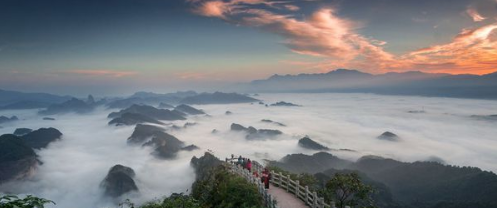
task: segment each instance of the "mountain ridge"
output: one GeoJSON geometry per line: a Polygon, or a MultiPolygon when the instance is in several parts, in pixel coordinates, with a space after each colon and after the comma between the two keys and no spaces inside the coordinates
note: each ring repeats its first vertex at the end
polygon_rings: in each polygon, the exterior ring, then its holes
{"type": "Polygon", "coordinates": [[[255,80],[245,85],[241,85],[241,90],[249,92],[285,92],[310,93],[323,92],[346,93],[370,93],[390,95],[413,95],[422,96],[445,97],[486,99],[497,99],[497,72],[482,75],[462,74],[455,75],[440,73],[428,73],[419,71],[397,72],[391,72],[380,74],[373,74],[362,72],[358,70],[338,69],[324,73],[288,75],[273,75],[266,79],[255,80]]]}

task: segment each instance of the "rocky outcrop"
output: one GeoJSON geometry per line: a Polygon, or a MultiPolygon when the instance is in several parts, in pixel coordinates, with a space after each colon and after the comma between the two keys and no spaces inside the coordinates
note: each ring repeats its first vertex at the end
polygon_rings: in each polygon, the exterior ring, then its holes
{"type": "Polygon", "coordinates": [[[310,149],[313,150],[329,150],[329,148],[318,143],[311,139],[307,136],[304,137],[298,141],[298,145],[304,148],[310,149]]]}
{"type": "Polygon", "coordinates": [[[109,171],[107,175],[101,183],[100,185],[104,190],[106,196],[114,197],[118,197],[126,193],[134,191],[138,191],[138,187],[136,185],[134,180],[135,174],[134,170],[128,167],[121,165],[114,165],[109,171]]]}
{"type": "Polygon", "coordinates": [[[145,146],[153,146],[154,150],[153,154],[160,158],[166,159],[170,159],[175,158],[178,152],[183,150],[187,151],[191,151],[197,149],[198,147],[194,145],[185,146],[185,143],[181,141],[172,135],[165,132],[164,133],[164,129],[156,126],[138,124],[135,128],[134,132],[128,139],[128,144],[140,145],[145,146]]]}
{"type": "Polygon", "coordinates": [[[399,137],[395,134],[391,132],[387,131],[385,132],[376,138],[378,139],[388,141],[399,141],[400,139],[400,137],[399,137]]]}
{"type": "Polygon", "coordinates": [[[160,158],[167,159],[171,159],[175,158],[178,152],[185,146],[184,142],[181,141],[175,137],[167,133],[163,132],[156,132],[154,136],[147,142],[142,145],[147,146],[153,146],[154,150],[153,155],[154,155],[160,158]]]}
{"type": "Polygon", "coordinates": [[[127,113],[138,114],[154,119],[159,120],[185,120],[185,118],[181,115],[175,112],[165,109],[158,109],[151,106],[145,105],[136,105],[136,104],[129,107],[118,112],[109,113],[108,118],[118,118],[127,113]]]}
{"type": "Polygon", "coordinates": [[[87,104],[91,105],[95,104],[95,100],[93,96],[91,95],[92,94],[88,95],[86,102],[87,104]]]}
{"type": "Polygon", "coordinates": [[[270,105],[271,106],[282,106],[293,107],[297,107],[301,105],[294,104],[289,102],[279,101],[281,102],[277,102],[270,105]]]}
{"type": "Polygon", "coordinates": [[[62,133],[58,130],[54,128],[41,128],[39,129],[31,132],[21,137],[26,143],[29,146],[34,149],[38,149],[45,148],[49,145],[48,144],[54,141],[61,139],[62,135],[62,133]]]}
{"type": "Polygon", "coordinates": [[[117,125],[115,126],[125,125],[134,125],[142,123],[148,123],[159,124],[163,124],[163,123],[157,120],[141,114],[135,113],[125,113],[118,117],[113,119],[107,124],[112,125],[117,125]]]}
{"type": "Polygon", "coordinates": [[[353,163],[350,161],[341,159],[331,154],[324,152],[319,152],[313,155],[295,154],[287,155],[279,161],[272,161],[268,164],[271,166],[277,166],[289,171],[296,173],[310,173],[314,174],[331,168],[338,169],[342,169],[347,167],[353,163]]]}
{"type": "Polygon", "coordinates": [[[239,124],[233,123],[232,123],[230,127],[231,130],[234,131],[246,131],[247,129],[247,128],[239,124]]]}
{"type": "Polygon", "coordinates": [[[262,119],[261,122],[274,124],[280,126],[285,127],[283,126],[287,126],[285,124],[278,122],[273,121],[268,119],[262,119]]]}
{"type": "Polygon", "coordinates": [[[198,125],[197,123],[193,122],[188,122],[184,124],[183,127],[184,128],[186,128],[198,125]]]}
{"type": "Polygon", "coordinates": [[[67,101],[60,104],[55,104],[51,105],[45,110],[40,111],[39,114],[44,115],[51,115],[69,113],[78,113],[82,114],[84,113],[88,113],[94,110],[94,106],[87,103],[87,102],[75,98],[71,98],[73,99],[67,101]]]}
{"type": "Polygon", "coordinates": [[[190,106],[188,105],[182,104],[175,107],[174,110],[182,112],[186,114],[193,115],[197,115],[206,114],[203,111],[190,106]]]}
{"type": "Polygon", "coordinates": [[[213,93],[204,93],[193,96],[187,97],[180,101],[180,103],[189,104],[219,104],[240,103],[247,103],[259,101],[259,100],[252,98],[248,96],[235,93],[228,93],[217,92],[213,93]]]}
{"type": "Polygon", "coordinates": [[[4,116],[0,116],[0,123],[3,123],[15,121],[19,120],[18,117],[14,116],[9,117],[11,118],[4,116]]]}
{"type": "Polygon", "coordinates": [[[137,124],[132,134],[127,140],[128,144],[140,144],[140,145],[146,142],[159,132],[164,132],[164,129],[160,127],[149,125],[137,124]]]}
{"type": "Polygon", "coordinates": [[[19,128],[15,129],[15,130],[13,134],[17,136],[22,136],[32,132],[34,130],[27,128],[19,128]]]}
{"type": "Polygon", "coordinates": [[[225,115],[229,115],[234,114],[230,111],[227,111],[226,110],[225,115]]]}
{"type": "Polygon", "coordinates": [[[0,136],[0,183],[6,182],[6,181],[25,178],[33,173],[38,163],[37,157],[35,153],[31,147],[22,139],[14,135],[10,134],[7,134],[0,136]]]}
{"type": "Polygon", "coordinates": [[[193,145],[187,145],[189,146],[182,147],[181,150],[190,151],[196,150],[201,148],[197,147],[199,146],[193,145]]]}
{"type": "Polygon", "coordinates": [[[222,161],[220,160],[212,154],[208,152],[205,152],[203,156],[199,158],[198,158],[194,156],[191,160],[190,165],[194,168],[197,180],[202,180],[203,178],[209,170],[218,166],[222,164],[222,161]]]}
{"type": "Polygon", "coordinates": [[[232,123],[230,127],[231,130],[234,131],[240,131],[245,132],[247,133],[246,138],[249,139],[261,139],[265,138],[272,137],[282,134],[282,132],[278,130],[266,129],[257,129],[251,126],[247,127],[245,127],[239,124],[233,123],[232,123]]]}

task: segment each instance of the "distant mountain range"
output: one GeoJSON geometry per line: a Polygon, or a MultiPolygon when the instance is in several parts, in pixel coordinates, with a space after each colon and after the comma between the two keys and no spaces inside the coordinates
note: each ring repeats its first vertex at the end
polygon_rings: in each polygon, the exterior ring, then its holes
{"type": "Polygon", "coordinates": [[[138,92],[128,97],[121,98],[117,97],[111,98],[104,98],[97,101],[92,95],[89,95],[86,101],[69,96],[61,96],[45,93],[29,93],[13,91],[0,90],[0,110],[39,109],[47,109],[39,112],[44,115],[51,115],[63,113],[84,113],[92,111],[95,107],[103,105],[109,108],[117,108],[124,109],[136,104],[145,105],[150,105],[166,107],[168,106],[173,107],[171,104],[177,105],[182,104],[221,104],[257,102],[258,100],[243,94],[218,92],[210,93],[198,93],[194,91],[180,91],[172,93],[168,93],[162,94],[150,92],[138,92]]]}
{"type": "Polygon", "coordinates": [[[73,97],[67,96],[62,96],[45,93],[27,93],[23,92],[2,90],[0,88],[0,109],[20,109],[39,108],[43,108],[48,106],[52,104],[64,102],[71,99],[73,97]]]}
{"type": "Polygon", "coordinates": [[[286,75],[275,75],[263,80],[255,80],[248,84],[241,87],[242,90],[250,92],[332,92],[355,93],[371,93],[391,95],[414,95],[425,96],[448,97],[491,99],[497,99],[497,72],[484,75],[471,75],[467,74],[459,75],[426,73],[417,71],[398,73],[394,72],[376,75],[362,72],[356,70],[338,69],[327,73],[286,75]]]}

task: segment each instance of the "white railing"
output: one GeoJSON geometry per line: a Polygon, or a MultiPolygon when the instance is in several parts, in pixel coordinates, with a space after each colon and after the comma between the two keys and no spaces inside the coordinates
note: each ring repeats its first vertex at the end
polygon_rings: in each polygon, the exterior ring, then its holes
{"type": "Polygon", "coordinates": [[[265,188],[264,185],[259,178],[255,177],[252,172],[240,166],[233,163],[228,162],[227,158],[228,165],[234,173],[235,173],[241,176],[251,183],[255,184],[257,187],[259,192],[263,197],[265,205],[268,208],[279,208],[276,201],[268,192],[265,188]]]}
{"type": "MultiPolygon", "coordinates": [[[[328,204],[324,203],[324,198],[318,196],[316,192],[309,190],[308,186],[302,186],[298,180],[292,180],[289,175],[285,175],[281,173],[277,173],[273,171],[270,172],[272,176],[270,182],[274,185],[279,187],[285,190],[301,200],[308,206],[311,208],[336,208],[334,203],[328,204]]],[[[247,180],[251,181],[257,184],[260,190],[265,190],[263,192],[264,197],[269,195],[268,199],[272,200],[272,198],[267,192],[264,188],[264,184],[248,170],[236,165],[237,160],[236,158],[228,159],[227,157],[226,162],[230,164],[230,166],[240,174],[244,175],[247,180]]],[[[252,161],[252,172],[257,172],[260,176],[264,170],[264,166],[256,161],[252,161]]],[[[265,198],[266,202],[268,200],[265,198]]],[[[267,207],[274,208],[269,206],[267,207]]]]}

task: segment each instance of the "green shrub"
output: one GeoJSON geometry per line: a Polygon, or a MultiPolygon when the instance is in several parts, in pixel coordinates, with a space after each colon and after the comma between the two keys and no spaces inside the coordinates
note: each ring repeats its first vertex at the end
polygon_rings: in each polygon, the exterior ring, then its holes
{"type": "Polygon", "coordinates": [[[228,171],[226,167],[222,166],[219,166],[207,172],[207,173],[203,179],[195,182],[193,186],[192,195],[195,199],[199,200],[203,208],[231,208],[235,207],[240,208],[259,208],[263,207],[263,200],[255,184],[251,184],[243,178],[228,171]]]}
{"type": "Polygon", "coordinates": [[[12,195],[5,195],[0,197],[0,208],[44,208],[45,203],[46,204],[51,204],[49,203],[55,204],[54,202],[49,200],[37,197],[31,195],[27,195],[27,196],[23,198],[19,198],[18,196],[12,195]]]}

